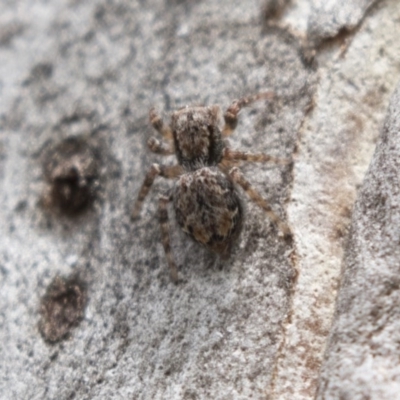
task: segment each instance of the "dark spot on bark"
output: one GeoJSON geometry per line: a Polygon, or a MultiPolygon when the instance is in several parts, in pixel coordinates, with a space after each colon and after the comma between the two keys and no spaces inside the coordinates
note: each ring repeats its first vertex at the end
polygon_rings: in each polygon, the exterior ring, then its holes
{"type": "Polygon", "coordinates": [[[72,329],[77,326],[82,319],[87,298],[86,293],[86,286],[78,277],[74,276],[70,278],[62,278],[58,276],[49,284],[46,292],[41,301],[40,309],[41,319],[39,322],[39,329],[45,341],[52,344],[68,337],[72,329]]]}
{"type": "Polygon", "coordinates": [[[35,65],[32,70],[31,74],[33,79],[48,79],[52,76],[53,72],[53,66],[51,63],[43,62],[45,63],[40,63],[35,65]]]}
{"type": "Polygon", "coordinates": [[[263,7],[263,13],[264,17],[267,21],[280,18],[287,5],[290,4],[291,0],[266,0],[263,7]]]}
{"type": "Polygon", "coordinates": [[[48,197],[45,202],[45,204],[56,208],[65,214],[71,215],[79,213],[86,209],[94,200],[98,186],[99,166],[99,157],[95,150],[89,145],[85,139],[78,137],[70,137],[50,149],[45,158],[44,167],[44,175],[50,187],[48,197]]]}

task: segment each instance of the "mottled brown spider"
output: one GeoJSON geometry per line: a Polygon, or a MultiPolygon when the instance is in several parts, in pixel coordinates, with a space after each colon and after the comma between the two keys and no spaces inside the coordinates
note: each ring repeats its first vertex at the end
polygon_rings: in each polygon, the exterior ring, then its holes
{"type": "Polygon", "coordinates": [[[168,178],[178,178],[173,189],[159,199],[159,216],[162,239],[172,278],[176,282],[178,278],[177,268],[171,251],[169,235],[168,213],[167,204],[172,201],[177,221],[184,232],[211,251],[225,258],[229,256],[232,246],[240,233],[243,219],[243,209],[236,185],[240,186],[257,205],[262,208],[269,218],[278,228],[283,236],[290,238],[291,234],[289,226],[279,218],[269,205],[244,177],[236,166],[240,161],[255,162],[272,162],[278,164],[288,164],[292,160],[276,158],[262,153],[254,153],[232,150],[224,139],[232,133],[237,125],[239,112],[242,108],[259,99],[273,99],[273,93],[267,92],[234,101],[224,114],[224,125],[222,126],[220,107],[215,105],[208,107],[202,106],[190,107],[186,106],[172,113],[170,125],[166,125],[155,110],[151,109],[149,115],[151,124],[166,141],[160,141],[153,137],[148,140],[148,146],[152,152],[162,155],[176,154],[178,165],[168,166],[153,164],[147,174],[139,192],[132,214],[133,219],[138,217],[144,200],[157,176],[168,178]]]}

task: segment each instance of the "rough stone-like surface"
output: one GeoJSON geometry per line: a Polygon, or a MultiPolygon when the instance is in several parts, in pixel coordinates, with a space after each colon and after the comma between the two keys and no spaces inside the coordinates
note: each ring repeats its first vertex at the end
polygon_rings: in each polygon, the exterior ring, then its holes
{"type": "MultiPolygon", "coordinates": [[[[260,1],[98,0],[81,2],[73,0],[35,1],[3,1],[0,6],[0,339],[0,397],[10,399],[291,399],[312,399],[315,395],[322,356],[331,323],[342,254],[353,202],[372,154],[379,126],[396,82],[400,79],[397,0],[382,1],[380,7],[373,7],[344,51],[339,42],[320,48],[314,60],[305,53],[291,27],[304,35],[319,4],[307,1],[260,1]],[[145,141],[154,133],[148,124],[148,111],[153,105],[166,114],[186,104],[220,104],[225,109],[234,98],[272,89],[278,94],[272,103],[260,102],[242,112],[238,128],[230,140],[232,147],[284,157],[294,154],[295,166],[248,165],[241,169],[252,183],[292,227],[295,245],[286,245],[259,209],[244,198],[247,216],[243,232],[230,260],[222,262],[189,241],[172,225],[172,247],[182,280],[178,287],[171,282],[161,242],[156,212],[158,195],[173,183],[159,179],[145,203],[140,220],[132,224],[129,216],[136,193],[152,162],[174,163],[174,158],[159,158],[148,153],[145,141]],[[44,175],[46,153],[69,137],[77,137],[96,151],[96,189],[94,199],[77,216],[59,212],[42,201],[53,181],[44,175]],[[40,333],[40,302],[57,276],[69,280],[77,276],[85,289],[84,316],[74,319],[54,345],[45,342],[40,333]],[[266,25],[265,7],[269,4],[280,10],[266,25]],[[270,21],[282,12],[282,21],[270,21]]],[[[361,22],[368,3],[348,3],[344,22],[356,14],[361,22]]],[[[336,14],[326,15],[330,27],[336,14]]]]}
{"type": "Polygon", "coordinates": [[[372,13],[346,47],[329,47],[318,55],[319,84],[315,97],[315,106],[304,122],[301,130],[298,153],[294,170],[294,182],[288,207],[288,214],[296,240],[297,258],[296,266],[299,275],[292,300],[290,319],[286,326],[285,342],[278,358],[274,391],[276,399],[308,399],[313,397],[325,348],[326,338],[330,329],[340,275],[344,248],[353,204],[372,155],[391,95],[400,78],[400,72],[397,57],[400,52],[400,43],[394,36],[400,11],[397,1],[392,1],[372,13]],[[380,60],[366,68],[364,60],[380,60]]]}
{"type": "Polygon", "coordinates": [[[308,26],[308,37],[314,44],[318,44],[323,40],[332,38],[341,32],[345,33],[354,30],[359,24],[364,17],[367,10],[373,5],[381,0],[317,0],[312,2],[311,11],[308,26]]]}
{"type": "Polygon", "coordinates": [[[392,98],[385,125],[380,136],[375,153],[354,208],[350,235],[343,266],[343,271],[335,316],[321,378],[318,399],[342,398],[347,399],[398,399],[400,395],[400,366],[399,362],[400,344],[400,169],[400,85],[392,98]]]}
{"type": "MultiPolygon", "coordinates": [[[[233,147],[285,157],[291,157],[297,142],[297,135],[313,92],[314,70],[302,62],[298,40],[279,29],[264,31],[258,2],[230,3],[233,12],[223,13],[213,1],[199,3],[152,1],[143,3],[108,1],[61,3],[46,31],[48,43],[15,81],[15,97],[5,86],[4,90],[11,99],[2,109],[1,141],[5,149],[1,196],[1,305],[2,319],[1,342],[8,345],[3,349],[0,391],[8,398],[104,399],[109,398],[161,399],[172,398],[262,398],[269,385],[277,351],[282,339],[282,324],[287,314],[295,275],[291,259],[293,248],[278,237],[278,233],[261,211],[249,202],[243,233],[230,260],[222,263],[191,242],[172,226],[172,248],[177,260],[182,283],[177,286],[171,282],[162,246],[156,213],[157,195],[172,184],[159,179],[145,203],[141,219],[133,224],[129,218],[131,207],[146,172],[159,157],[149,155],[145,143],[152,132],[148,120],[148,111],[152,105],[166,112],[187,104],[220,104],[224,109],[236,98],[266,90],[274,90],[278,95],[273,103],[260,102],[242,113],[237,131],[230,140],[233,147]],[[40,205],[47,183],[42,168],[49,146],[56,145],[71,136],[77,136],[100,148],[99,172],[100,185],[97,202],[84,213],[73,217],[54,212],[40,205]],[[87,285],[87,305],[83,321],[69,333],[70,340],[51,346],[43,341],[38,328],[40,299],[55,276],[68,277],[77,272],[87,285]]],[[[249,165],[242,170],[283,217],[292,179],[291,166],[249,165]]],[[[29,41],[22,31],[20,41],[29,41]]]]}

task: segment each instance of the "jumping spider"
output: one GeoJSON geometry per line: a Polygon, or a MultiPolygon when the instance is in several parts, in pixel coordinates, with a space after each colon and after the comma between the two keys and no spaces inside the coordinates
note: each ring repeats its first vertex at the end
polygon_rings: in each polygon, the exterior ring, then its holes
{"type": "Polygon", "coordinates": [[[178,281],[177,268],[171,250],[170,243],[167,204],[172,201],[178,223],[184,232],[211,251],[226,259],[229,255],[233,244],[240,233],[243,219],[243,210],[236,184],[240,186],[257,205],[262,208],[273,223],[277,225],[283,236],[290,239],[291,231],[287,224],[281,220],[269,205],[244,177],[236,166],[239,161],[256,162],[273,162],[277,164],[288,164],[292,160],[276,158],[262,153],[254,153],[232,150],[224,139],[234,131],[237,125],[239,111],[245,106],[259,99],[272,99],[273,93],[267,92],[234,101],[224,114],[224,127],[220,130],[220,107],[215,105],[208,107],[201,106],[191,107],[186,106],[172,113],[170,125],[166,125],[154,109],[150,110],[149,117],[152,125],[166,141],[160,141],[153,137],[148,140],[148,146],[152,152],[162,155],[176,154],[178,165],[168,166],[153,164],[147,174],[139,192],[132,214],[133,219],[138,217],[144,200],[157,176],[171,179],[178,178],[173,189],[159,198],[159,218],[163,245],[173,281],[178,281]]]}

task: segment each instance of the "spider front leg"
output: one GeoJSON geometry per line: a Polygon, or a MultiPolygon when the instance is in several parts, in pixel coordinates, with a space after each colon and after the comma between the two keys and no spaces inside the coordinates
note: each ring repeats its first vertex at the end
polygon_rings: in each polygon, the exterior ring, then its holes
{"type": "Polygon", "coordinates": [[[254,153],[238,151],[233,150],[227,147],[225,147],[222,152],[222,161],[236,161],[259,162],[272,162],[276,164],[285,165],[292,163],[292,160],[290,159],[279,158],[267,155],[263,153],[254,153]]]}
{"type": "Polygon", "coordinates": [[[176,283],[178,282],[178,271],[172,253],[170,243],[169,228],[168,207],[167,209],[168,204],[172,199],[172,195],[160,197],[159,202],[159,218],[161,233],[162,242],[167,260],[169,267],[172,280],[176,283]]]}
{"type": "Polygon", "coordinates": [[[238,170],[239,169],[235,167],[230,170],[229,174],[235,183],[239,184],[250,198],[252,200],[261,208],[263,209],[269,218],[278,228],[286,240],[287,239],[291,239],[292,235],[291,231],[288,225],[280,219],[278,215],[273,211],[271,207],[268,203],[251,185],[244,177],[242,173],[238,170]]]}
{"type": "Polygon", "coordinates": [[[148,140],[147,144],[150,150],[154,153],[161,155],[170,155],[174,154],[174,148],[172,142],[165,143],[153,137],[152,137],[148,140]]]}
{"type": "Polygon", "coordinates": [[[233,101],[233,102],[228,108],[224,115],[225,125],[222,131],[222,136],[228,136],[232,134],[236,127],[238,122],[238,115],[241,109],[246,106],[258,100],[264,99],[269,100],[273,99],[275,93],[271,92],[263,92],[265,93],[260,93],[253,96],[246,97],[238,100],[233,101]]]}
{"type": "Polygon", "coordinates": [[[180,165],[170,166],[165,166],[157,164],[153,164],[148,172],[142,185],[140,190],[131,215],[131,219],[136,219],[140,212],[143,202],[145,198],[149,192],[153,184],[156,177],[159,176],[170,179],[175,178],[182,174],[182,168],[180,165]]]}

